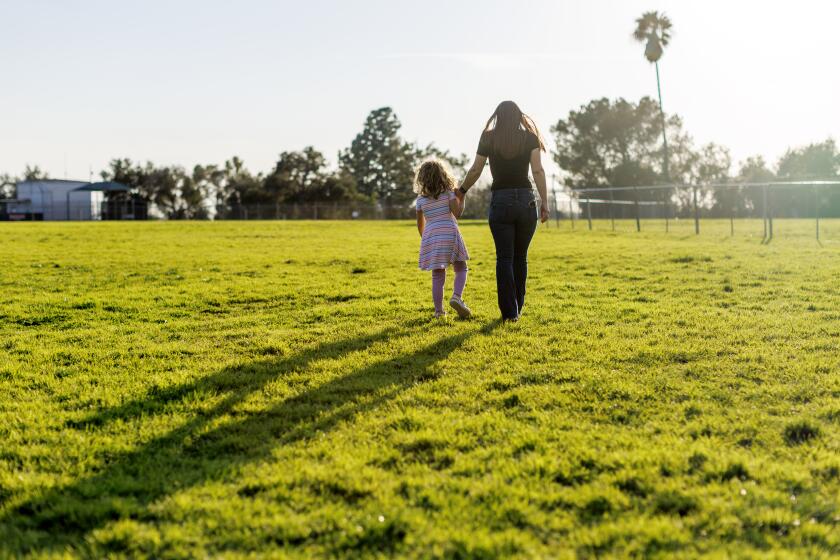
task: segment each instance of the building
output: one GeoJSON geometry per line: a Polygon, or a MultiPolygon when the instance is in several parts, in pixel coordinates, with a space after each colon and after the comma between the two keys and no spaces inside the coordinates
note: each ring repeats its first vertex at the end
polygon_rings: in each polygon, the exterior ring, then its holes
{"type": "Polygon", "coordinates": [[[130,219],[145,218],[145,204],[142,213],[134,211],[134,199],[128,194],[130,189],[121,183],[109,182],[93,183],[82,181],[43,179],[45,180],[30,180],[18,182],[16,186],[16,199],[3,201],[5,208],[5,216],[0,206],[0,218],[12,220],[79,220],[130,219]],[[114,202],[116,197],[123,197],[118,201],[114,202]],[[114,195],[109,199],[105,194],[114,195]]]}

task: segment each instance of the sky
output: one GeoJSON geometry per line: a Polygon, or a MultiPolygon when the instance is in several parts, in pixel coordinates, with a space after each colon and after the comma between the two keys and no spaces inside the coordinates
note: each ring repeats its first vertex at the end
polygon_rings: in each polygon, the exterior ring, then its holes
{"type": "Polygon", "coordinates": [[[644,47],[631,39],[635,18],[648,9],[664,11],[674,23],[673,39],[660,63],[665,111],[679,114],[697,143],[715,142],[729,147],[735,163],[757,153],[774,163],[787,148],[840,136],[839,3],[833,0],[764,1],[608,0],[482,0],[405,2],[393,0],[239,0],[235,2],[211,0],[63,0],[0,0],[0,70],[0,171],[19,175],[27,164],[38,165],[56,178],[87,179],[117,157],[190,168],[197,163],[221,163],[237,154],[254,171],[269,171],[280,152],[314,145],[333,162],[359,131],[369,110],[392,106],[403,125],[402,135],[409,140],[473,155],[482,126],[500,100],[513,99],[534,118],[551,145],[549,127],[595,97],[634,99],[656,95],[655,69],[642,56],[644,47]]]}

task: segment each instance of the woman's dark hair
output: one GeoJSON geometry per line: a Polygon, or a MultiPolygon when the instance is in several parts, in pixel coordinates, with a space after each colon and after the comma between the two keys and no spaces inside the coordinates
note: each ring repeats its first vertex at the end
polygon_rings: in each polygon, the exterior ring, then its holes
{"type": "Polygon", "coordinates": [[[520,132],[524,131],[534,134],[537,138],[540,150],[545,151],[545,144],[534,121],[527,115],[522,112],[514,101],[503,101],[497,107],[487,122],[485,132],[493,131],[490,139],[493,150],[506,157],[513,157],[522,151],[526,141],[527,135],[520,132]]]}

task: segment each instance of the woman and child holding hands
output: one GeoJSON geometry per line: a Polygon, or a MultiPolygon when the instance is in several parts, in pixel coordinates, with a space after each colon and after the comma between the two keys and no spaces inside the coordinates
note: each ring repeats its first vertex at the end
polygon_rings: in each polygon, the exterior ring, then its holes
{"type": "Polygon", "coordinates": [[[455,277],[453,294],[449,303],[462,319],[470,317],[472,313],[462,298],[466,282],[468,253],[457,224],[457,219],[463,212],[466,193],[479,178],[488,158],[492,176],[489,223],[496,250],[496,272],[498,303],[503,320],[518,321],[524,306],[527,274],[527,251],[536,228],[538,216],[542,223],[548,219],[546,180],[540,153],[546,149],[535,123],[513,101],[503,101],[489,119],[481,136],[474,161],[459,188],[447,165],[437,160],[426,161],[418,169],[415,181],[417,224],[421,237],[419,268],[432,271],[432,294],[436,318],[445,316],[443,297],[446,269],[451,263],[455,277]],[[540,195],[540,208],[528,177],[529,166],[540,195]]]}

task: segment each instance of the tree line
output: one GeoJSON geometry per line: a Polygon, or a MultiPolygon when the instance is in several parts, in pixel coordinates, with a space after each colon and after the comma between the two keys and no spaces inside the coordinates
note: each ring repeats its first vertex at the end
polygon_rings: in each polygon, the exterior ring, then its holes
{"type": "MultiPolygon", "coordinates": [[[[273,169],[265,173],[252,173],[238,156],[221,164],[196,165],[192,169],[135,162],[127,158],[114,159],[100,174],[103,180],[120,182],[132,188],[132,195],[157,209],[162,216],[172,219],[234,218],[238,206],[328,203],[359,203],[408,206],[414,198],[412,187],[414,168],[425,158],[434,156],[448,161],[457,175],[462,176],[469,161],[466,154],[455,155],[432,144],[421,146],[400,137],[401,122],[390,107],[373,110],[349,146],[339,152],[337,166],[331,166],[322,152],[312,147],[280,153],[273,169]]],[[[760,155],[745,159],[733,175],[730,153],[725,147],[712,143],[696,146],[678,114],[662,118],[657,103],[647,96],[638,101],[597,99],[571,111],[549,128],[555,146],[553,158],[562,171],[559,183],[565,188],[647,186],[668,183],[699,186],[703,206],[724,214],[748,215],[761,205],[761,192],[754,188],[710,190],[706,184],[837,178],[840,170],[840,153],[833,139],[788,150],[772,169],[760,155]],[[663,129],[669,145],[669,170],[664,170],[663,129]]],[[[774,190],[776,205],[782,205],[794,215],[808,215],[814,203],[796,187],[774,190]]],[[[18,178],[0,174],[0,197],[11,197],[18,178]]],[[[834,189],[823,194],[830,211],[840,215],[840,193],[834,189]]],[[[690,207],[686,192],[674,193],[670,201],[677,209],[690,207]]],[[[26,168],[20,179],[47,178],[37,166],[26,168]]],[[[473,207],[486,205],[486,194],[476,190],[473,207]]],[[[642,200],[663,196],[653,190],[637,194],[642,200]]],[[[628,199],[627,191],[615,191],[614,199],[628,199]]],[[[601,206],[594,211],[607,212],[601,206]]]]}
{"type": "MultiPolygon", "coordinates": [[[[787,150],[772,168],[761,155],[749,157],[734,171],[729,149],[714,143],[698,146],[684,129],[682,119],[675,114],[662,119],[656,100],[646,97],[636,103],[625,100],[596,99],[568,114],[550,129],[555,141],[554,160],[564,173],[563,185],[572,190],[590,187],[626,187],[674,184],[698,187],[701,203],[715,215],[747,216],[762,208],[762,188],[737,185],[747,183],[837,179],[840,174],[840,152],[835,141],[831,139],[787,150]],[[667,141],[669,170],[665,169],[663,126],[667,141]],[[733,184],[732,188],[712,189],[707,186],[715,184],[733,184]]],[[[810,216],[815,203],[809,191],[799,186],[773,188],[774,206],[792,216],[810,216]]],[[[624,191],[597,194],[601,198],[611,196],[616,200],[640,199],[667,202],[684,211],[690,209],[692,192],[684,190],[668,194],[670,200],[662,201],[663,191],[641,189],[635,193],[624,191]]],[[[827,215],[840,216],[840,189],[825,189],[820,204],[827,215]]],[[[609,208],[599,205],[591,210],[600,217],[609,212],[609,208]]]]}
{"type": "MultiPolygon", "coordinates": [[[[331,168],[325,155],[310,145],[299,151],[287,151],[280,153],[273,169],[266,173],[254,173],[247,168],[241,158],[235,156],[221,164],[196,165],[190,170],[180,166],[160,166],[150,162],[142,163],[126,158],[113,159],[100,174],[102,180],[119,182],[131,188],[132,195],[151,205],[163,216],[170,219],[196,219],[233,217],[240,206],[327,203],[377,203],[387,205],[408,205],[414,198],[412,186],[415,167],[425,158],[437,157],[448,161],[457,174],[462,174],[468,156],[453,154],[432,144],[421,146],[400,137],[401,124],[391,107],[373,110],[367,117],[363,127],[346,149],[340,151],[337,168],[331,168]]],[[[39,168],[28,166],[21,177],[0,175],[0,198],[12,197],[15,183],[19,181],[49,178],[39,168]]]]}

